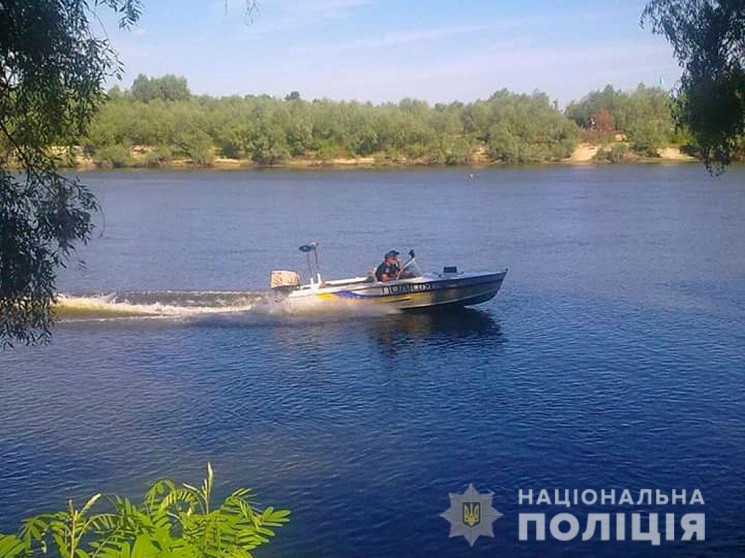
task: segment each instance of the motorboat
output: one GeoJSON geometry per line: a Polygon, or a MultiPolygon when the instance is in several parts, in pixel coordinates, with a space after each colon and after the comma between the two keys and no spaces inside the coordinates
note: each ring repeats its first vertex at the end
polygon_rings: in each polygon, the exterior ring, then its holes
{"type": "Polygon", "coordinates": [[[461,272],[454,266],[445,266],[442,272],[421,272],[413,250],[409,252],[409,259],[402,265],[396,278],[385,282],[377,280],[373,269],[366,275],[346,279],[324,280],[320,274],[318,242],[311,242],[298,248],[307,256],[309,282],[301,284],[299,273],[292,271],[272,271],[270,285],[272,292],[289,302],[312,301],[334,301],[342,303],[387,305],[398,310],[408,310],[462,306],[470,306],[483,303],[493,298],[498,292],[508,270],[498,272],[461,272]]]}

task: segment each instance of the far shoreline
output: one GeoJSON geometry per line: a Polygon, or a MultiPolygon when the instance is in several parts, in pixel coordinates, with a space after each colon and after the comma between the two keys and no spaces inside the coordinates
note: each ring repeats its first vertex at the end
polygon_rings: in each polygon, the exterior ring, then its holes
{"type": "Polygon", "coordinates": [[[327,160],[303,159],[292,159],[274,164],[260,164],[248,159],[236,159],[216,157],[207,164],[197,164],[188,159],[178,159],[154,165],[147,165],[136,159],[129,165],[96,165],[89,159],[79,159],[77,164],[63,167],[66,171],[81,172],[143,171],[235,171],[281,170],[314,171],[375,170],[412,170],[445,169],[485,170],[530,168],[558,166],[595,167],[661,164],[672,165],[695,163],[701,163],[700,159],[682,153],[679,148],[670,146],[659,149],[657,157],[635,155],[622,161],[613,162],[597,158],[597,154],[605,147],[599,145],[579,144],[570,157],[555,161],[530,162],[514,164],[484,160],[457,164],[436,164],[413,160],[389,160],[372,157],[348,158],[338,158],[327,160]]]}

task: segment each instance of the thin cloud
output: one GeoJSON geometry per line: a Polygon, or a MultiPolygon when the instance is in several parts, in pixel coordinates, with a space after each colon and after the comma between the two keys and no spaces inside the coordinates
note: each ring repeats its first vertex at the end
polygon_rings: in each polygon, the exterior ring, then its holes
{"type": "MultiPolygon", "coordinates": [[[[513,23],[501,22],[490,24],[456,25],[445,27],[385,33],[381,36],[358,39],[350,42],[311,46],[304,43],[290,46],[292,56],[300,58],[307,58],[313,56],[327,56],[353,51],[371,51],[391,47],[398,47],[415,45],[419,43],[434,42],[461,35],[474,34],[485,32],[491,32],[513,26],[513,23]]],[[[519,39],[514,39],[513,44],[519,39]]]]}
{"type": "Polygon", "coordinates": [[[350,10],[372,4],[371,0],[319,0],[317,1],[305,2],[295,5],[293,9],[297,10],[298,12],[311,13],[333,14],[350,10]]]}
{"type": "Polygon", "coordinates": [[[372,0],[319,0],[311,1],[283,0],[275,2],[253,20],[250,32],[243,35],[240,40],[254,40],[260,37],[272,36],[281,33],[297,33],[327,22],[346,18],[355,10],[373,4],[372,0]]]}
{"type": "Polygon", "coordinates": [[[494,22],[485,24],[473,24],[455,25],[426,29],[417,29],[386,33],[380,36],[359,39],[345,45],[339,45],[334,50],[383,48],[435,41],[459,35],[473,34],[488,32],[512,30],[526,32],[530,30],[536,32],[542,27],[552,27],[568,21],[575,24],[579,21],[592,22],[610,19],[620,16],[620,12],[597,12],[591,11],[579,15],[575,14],[568,14],[554,17],[550,20],[537,20],[531,17],[522,17],[504,18],[494,22]]]}
{"type": "Polygon", "coordinates": [[[372,4],[372,0],[306,0],[302,1],[292,0],[277,1],[277,5],[282,12],[289,14],[294,18],[309,18],[317,20],[333,19],[345,16],[350,11],[372,4]]]}
{"type": "Polygon", "coordinates": [[[361,39],[348,44],[346,48],[353,49],[376,48],[380,48],[438,40],[456,35],[471,33],[476,33],[486,31],[492,31],[503,26],[499,24],[481,24],[477,25],[464,25],[452,26],[423,30],[418,30],[386,33],[380,37],[375,38],[361,39]]]}

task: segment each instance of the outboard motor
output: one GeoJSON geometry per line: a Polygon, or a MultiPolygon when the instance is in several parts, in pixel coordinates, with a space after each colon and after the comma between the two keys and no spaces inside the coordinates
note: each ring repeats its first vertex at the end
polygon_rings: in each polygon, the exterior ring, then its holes
{"type": "Polygon", "coordinates": [[[271,271],[270,282],[270,287],[272,290],[285,291],[293,290],[300,286],[300,278],[298,273],[294,271],[279,270],[271,271]]]}

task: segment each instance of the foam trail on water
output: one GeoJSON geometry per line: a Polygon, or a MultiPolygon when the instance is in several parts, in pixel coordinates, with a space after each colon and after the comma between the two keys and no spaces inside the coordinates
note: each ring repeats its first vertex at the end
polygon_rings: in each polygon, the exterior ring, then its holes
{"type": "Polygon", "coordinates": [[[62,294],[58,296],[55,312],[61,321],[71,321],[133,318],[183,318],[192,316],[250,311],[255,302],[261,298],[262,294],[251,292],[181,291],[163,291],[161,292],[143,292],[113,293],[93,295],[78,295],[62,294]]]}
{"type": "Polygon", "coordinates": [[[272,321],[300,320],[323,321],[349,318],[382,316],[400,313],[395,309],[385,305],[363,303],[356,301],[333,301],[314,299],[287,299],[266,291],[144,291],[140,292],[118,292],[90,295],[60,294],[54,311],[61,321],[94,321],[150,319],[178,320],[215,317],[219,315],[232,315],[238,317],[245,315],[260,317],[272,321]]]}

